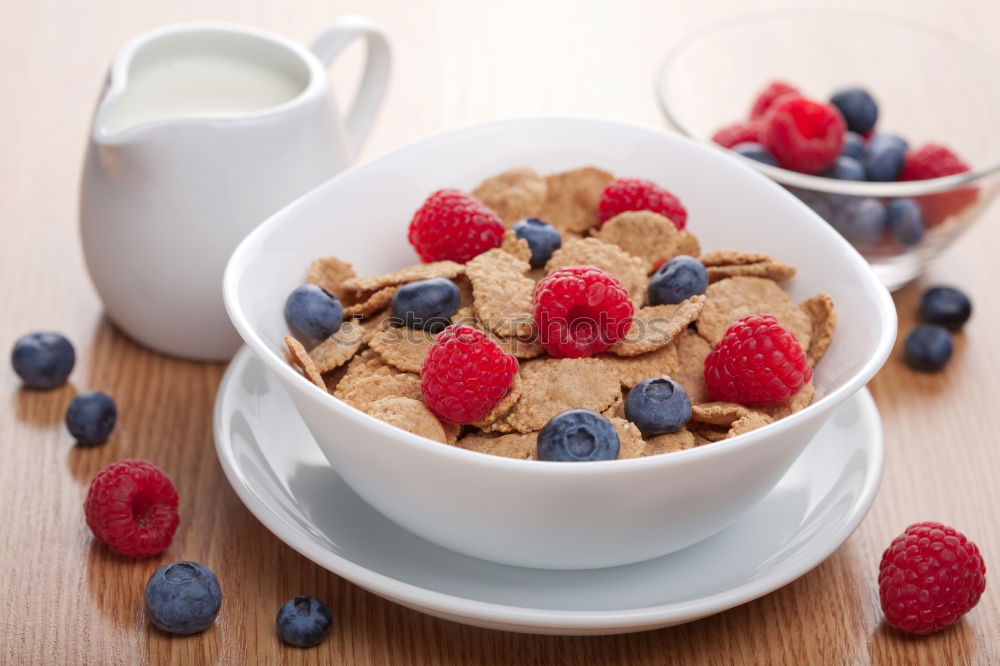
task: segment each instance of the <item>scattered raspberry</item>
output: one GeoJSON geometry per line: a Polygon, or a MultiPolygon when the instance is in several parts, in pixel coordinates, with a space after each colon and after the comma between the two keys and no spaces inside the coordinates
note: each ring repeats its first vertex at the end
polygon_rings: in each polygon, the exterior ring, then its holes
{"type": "Polygon", "coordinates": [[[763,126],[762,122],[755,120],[750,121],[741,122],[726,126],[718,130],[712,137],[712,141],[726,148],[732,148],[741,143],[760,143],[763,126]]]}
{"type": "Polygon", "coordinates": [[[408,239],[424,262],[448,260],[464,263],[486,251],[500,246],[505,229],[502,222],[496,214],[475,198],[463,192],[452,189],[444,189],[433,193],[416,212],[409,226],[408,239]]]}
{"type": "Polygon", "coordinates": [[[705,360],[705,377],[708,393],[713,400],[733,402],[748,406],[759,406],[783,400],[795,395],[812,377],[812,370],[798,341],[770,315],[750,315],[730,325],[723,337],[705,360]]]}
{"type": "Polygon", "coordinates": [[[601,224],[622,212],[648,210],[662,215],[670,219],[678,229],[684,229],[688,213],[679,199],[665,189],[648,180],[621,178],[609,182],[603,191],[599,204],[599,217],[601,224]]]}
{"type": "Polygon", "coordinates": [[[179,523],[177,491],[169,478],[158,467],[145,460],[123,459],[110,465],[97,474],[91,482],[84,504],[86,521],[96,538],[121,554],[134,557],[147,557],[161,553],[169,546],[179,523]]]}
{"type": "Polygon", "coordinates": [[[772,108],[764,120],[763,143],[784,168],[811,174],[819,173],[831,165],[839,155],[843,145],[846,126],[840,113],[832,106],[818,103],[801,97],[794,97],[780,101],[772,108]]]}
{"type": "Polygon", "coordinates": [[[787,96],[800,96],[799,90],[788,84],[780,81],[774,81],[767,86],[758,96],[755,101],[751,110],[750,119],[762,119],[771,108],[780,100],[787,96]]]}
{"type": "MultiPolygon", "coordinates": [[[[948,148],[938,144],[928,144],[906,153],[904,165],[899,177],[901,181],[927,180],[970,171],[970,167],[948,148]]],[[[938,224],[951,215],[956,214],[977,200],[979,191],[977,186],[967,186],[953,190],[931,195],[925,195],[917,198],[922,207],[926,224],[930,226],[938,224]]]]}
{"type": "Polygon", "coordinates": [[[421,390],[427,407],[440,418],[448,423],[469,424],[481,419],[507,395],[519,366],[515,357],[504,352],[488,334],[465,325],[451,325],[444,329],[430,346],[421,371],[421,390]]]}
{"type": "Polygon", "coordinates": [[[985,589],[985,564],[977,546],[958,531],[936,522],[925,522],[911,525],[891,543],[882,556],[878,578],[881,605],[888,623],[901,630],[916,634],[927,634],[951,625],[976,605],[985,589]]]}
{"type": "Polygon", "coordinates": [[[627,291],[617,278],[595,266],[565,266],[552,271],[537,284],[534,299],[534,316],[541,344],[550,355],[559,358],[578,358],[592,355],[603,351],[623,338],[631,325],[634,308],[627,291]]]}

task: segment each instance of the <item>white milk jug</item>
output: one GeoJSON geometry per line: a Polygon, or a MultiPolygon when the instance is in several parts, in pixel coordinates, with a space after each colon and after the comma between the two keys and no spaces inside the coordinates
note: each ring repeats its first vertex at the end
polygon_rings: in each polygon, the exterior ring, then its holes
{"type": "Polygon", "coordinates": [[[246,27],[223,24],[181,24],[146,33],[126,44],[113,60],[102,99],[95,112],[81,185],[81,237],[88,270],[110,318],[130,337],[163,353],[198,360],[225,360],[237,350],[240,341],[224,310],[221,286],[226,260],[239,241],[262,220],[352,162],[383,98],[389,76],[390,54],[384,34],[367,19],[349,16],[326,30],[309,50],[282,37],[246,27]],[[368,52],[360,89],[346,118],[341,119],[325,67],[353,38],[366,37],[368,52]]]}

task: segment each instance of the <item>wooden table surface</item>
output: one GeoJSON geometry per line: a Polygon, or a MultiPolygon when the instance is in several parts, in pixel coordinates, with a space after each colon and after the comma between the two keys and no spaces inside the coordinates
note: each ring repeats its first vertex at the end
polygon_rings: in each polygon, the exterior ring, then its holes
{"type": "MultiPolygon", "coordinates": [[[[211,410],[224,365],[183,362],[154,354],[133,344],[109,325],[85,273],[76,228],[77,181],[93,103],[111,54],[131,35],[164,23],[197,18],[246,22],[306,42],[327,23],[347,12],[366,12],[386,27],[397,54],[390,95],[362,158],[433,131],[480,119],[523,113],[569,111],[651,123],[661,122],[650,89],[655,65],[671,42],[691,30],[751,7],[749,2],[473,2],[206,0],[65,2],[3,0],[0,7],[0,90],[0,349],[9,349],[18,335],[39,328],[63,331],[77,346],[79,361],[68,385],[51,392],[25,392],[10,369],[0,372],[0,399],[8,408],[0,423],[0,502],[4,516],[0,546],[0,663],[104,664],[176,663],[541,664],[765,664],[1000,663],[1000,540],[996,509],[1000,502],[1000,443],[996,435],[996,396],[1000,395],[1000,348],[993,339],[1000,322],[1000,301],[995,295],[1000,226],[996,209],[941,258],[925,281],[954,283],[969,291],[977,309],[945,373],[920,375],[904,367],[897,350],[871,386],[884,420],[888,453],[883,487],[869,516],[851,538],[821,566],[777,592],[722,614],[672,629],[623,636],[587,638],[527,636],[477,629],[424,616],[374,596],[309,562],[270,534],[246,509],[226,482],[212,449],[211,410]],[[883,624],[875,587],[878,557],[889,541],[910,523],[930,518],[954,525],[979,543],[985,554],[991,584],[979,606],[960,625],[926,638],[906,638],[883,624]],[[94,543],[82,517],[82,498],[93,474],[123,456],[149,458],[168,471],[180,489],[182,524],[168,553],[144,562],[125,559],[94,543]],[[149,627],[142,606],[142,587],[155,566],[176,559],[199,560],[218,573],[226,596],[215,626],[195,637],[168,638],[149,627]],[[299,592],[326,599],[335,615],[332,637],[316,650],[296,650],[280,644],[273,627],[277,605],[299,592]],[[118,400],[120,420],[111,442],[96,449],[76,448],[63,424],[64,409],[77,391],[106,390],[118,400]]],[[[858,4],[933,22],[995,48],[1000,4],[869,1],[858,4]]],[[[354,48],[333,70],[338,87],[350,89],[361,53],[354,48]]],[[[902,333],[910,330],[920,285],[897,294],[902,333]]],[[[760,1],[760,8],[789,4],[760,1]]]]}

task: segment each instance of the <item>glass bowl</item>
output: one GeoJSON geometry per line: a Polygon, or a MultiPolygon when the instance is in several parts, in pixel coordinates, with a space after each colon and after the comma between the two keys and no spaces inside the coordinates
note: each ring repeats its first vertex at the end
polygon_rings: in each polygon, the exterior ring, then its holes
{"type": "Polygon", "coordinates": [[[912,148],[931,142],[948,146],[973,168],[969,172],[931,180],[900,182],[855,182],[808,175],[756,162],[732,153],[787,188],[840,231],[861,251],[887,288],[896,289],[917,277],[930,261],[961,234],[993,200],[1000,188],[1000,79],[1000,59],[963,39],[910,20],[863,12],[835,10],[785,10],[747,15],[710,26],[682,40],[665,59],[656,78],[657,99],[668,121],[681,133],[707,141],[718,128],[747,119],[754,97],[773,80],[787,81],[812,99],[825,100],[837,89],[855,85],[865,87],[878,99],[880,114],[876,131],[903,136],[912,148]],[[905,246],[886,231],[876,240],[851,238],[851,216],[868,205],[870,197],[887,206],[895,198],[914,198],[921,204],[928,227],[922,241],[905,246]]]}

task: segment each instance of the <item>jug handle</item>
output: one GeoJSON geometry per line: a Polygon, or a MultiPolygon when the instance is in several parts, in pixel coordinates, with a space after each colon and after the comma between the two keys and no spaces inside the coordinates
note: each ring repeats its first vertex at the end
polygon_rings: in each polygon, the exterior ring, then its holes
{"type": "Polygon", "coordinates": [[[383,31],[367,17],[354,15],[346,16],[320,34],[312,46],[312,51],[328,67],[347,44],[357,37],[365,36],[367,44],[367,53],[363,75],[355,98],[346,118],[346,131],[350,141],[352,152],[356,155],[364,141],[386,92],[390,72],[391,58],[390,47],[383,31]]]}

